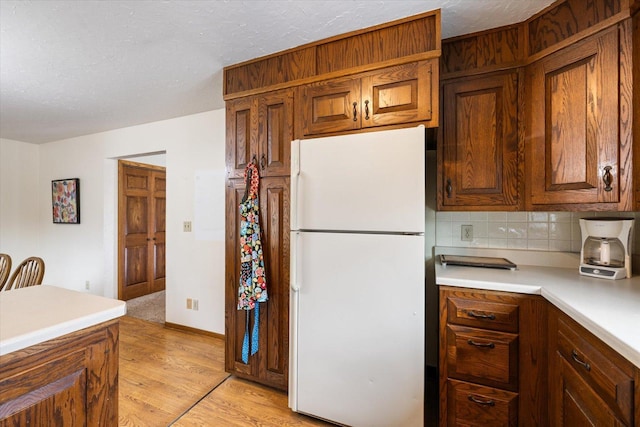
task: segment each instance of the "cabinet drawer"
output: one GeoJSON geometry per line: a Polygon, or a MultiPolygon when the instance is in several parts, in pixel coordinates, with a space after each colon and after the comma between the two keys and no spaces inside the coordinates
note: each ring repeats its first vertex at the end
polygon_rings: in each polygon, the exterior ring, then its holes
{"type": "Polygon", "coordinates": [[[518,336],[514,334],[491,331],[452,325],[447,325],[447,355],[448,377],[516,391],[518,386],[518,336]]]}
{"type": "Polygon", "coordinates": [[[557,348],[558,352],[583,380],[609,405],[616,414],[624,420],[627,425],[632,425],[632,420],[634,404],[634,380],[615,364],[616,355],[608,349],[603,347],[598,348],[595,342],[590,342],[586,336],[563,319],[558,319],[558,325],[557,348]]]}
{"type": "Polygon", "coordinates": [[[518,304],[513,304],[500,302],[484,301],[472,299],[453,297],[448,297],[447,300],[448,323],[449,323],[507,332],[518,332],[518,304]]]}
{"type": "Polygon", "coordinates": [[[518,394],[487,387],[452,380],[448,380],[447,387],[447,398],[448,402],[447,415],[449,426],[517,426],[518,394]]]}

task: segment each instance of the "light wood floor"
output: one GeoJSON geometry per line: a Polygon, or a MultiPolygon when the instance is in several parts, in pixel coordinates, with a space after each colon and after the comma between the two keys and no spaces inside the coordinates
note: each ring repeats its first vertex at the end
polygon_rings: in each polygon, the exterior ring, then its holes
{"type": "Polygon", "coordinates": [[[120,320],[119,413],[119,426],[126,426],[265,426],[330,426],[330,424],[292,412],[287,406],[287,397],[285,393],[233,377],[224,372],[224,340],[214,337],[166,328],[160,324],[125,316],[120,320]]]}

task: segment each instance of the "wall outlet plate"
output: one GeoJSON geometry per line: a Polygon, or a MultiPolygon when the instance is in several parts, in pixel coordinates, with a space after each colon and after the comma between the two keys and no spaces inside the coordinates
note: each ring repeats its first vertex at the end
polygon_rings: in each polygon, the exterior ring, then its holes
{"type": "Polygon", "coordinates": [[[473,226],[471,225],[461,225],[461,240],[464,241],[472,241],[473,239],[473,226]]]}
{"type": "Polygon", "coordinates": [[[183,224],[183,232],[191,232],[192,230],[192,222],[190,221],[184,221],[183,224]]]}

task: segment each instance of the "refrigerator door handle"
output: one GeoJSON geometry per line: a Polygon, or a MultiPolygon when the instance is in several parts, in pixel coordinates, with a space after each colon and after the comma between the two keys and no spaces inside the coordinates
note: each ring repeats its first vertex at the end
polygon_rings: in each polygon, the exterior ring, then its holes
{"type": "Polygon", "coordinates": [[[299,228],[297,223],[298,197],[298,182],[300,174],[300,140],[293,140],[291,143],[291,172],[290,215],[290,226],[293,231],[299,228]]]}
{"type": "Polygon", "coordinates": [[[300,285],[298,281],[299,270],[300,260],[300,255],[298,249],[298,241],[300,233],[292,230],[290,238],[290,252],[292,255],[290,259],[290,288],[292,292],[297,293],[300,289],[300,285]]]}

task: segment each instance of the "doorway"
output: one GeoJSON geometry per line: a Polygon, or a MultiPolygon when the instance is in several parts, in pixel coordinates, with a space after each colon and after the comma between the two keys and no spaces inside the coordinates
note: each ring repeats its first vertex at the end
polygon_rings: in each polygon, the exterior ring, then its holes
{"type": "Polygon", "coordinates": [[[123,160],[118,160],[118,298],[124,301],[165,290],[165,260],[166,202],[166,167],[123,160]]]}

